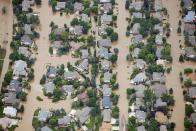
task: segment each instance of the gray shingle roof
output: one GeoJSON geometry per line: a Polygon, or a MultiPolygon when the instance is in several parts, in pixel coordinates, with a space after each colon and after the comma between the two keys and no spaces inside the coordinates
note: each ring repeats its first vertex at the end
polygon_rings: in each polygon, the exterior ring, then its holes
{"type": "Polygon", "coordinates": [[[106,122],[110,122],[111,120],[111,110],[109,109],[104,109],[103,112],[103,121],[106,122]]]}
{"type": "Polygon", "coordinates": [[[103,47],[108,48],[110,48],[112,44],[110,39],[102,39],[98,41],[98,44],[103,47]]]}
{"type": "Polygon", "coordinates": [[[111,100],[109,96],[104,96],[102,100],[102,104],[103,108],[107,109],[111,109],[112,105],[112,104],[111,100]]]}
{"type": "Polygon", "coordinates": [[[14,69],[13,74],[16,76],[25,76],[27,72],[26,69],[27,71],[27,65],[26,61],[18,60],[19,61],[15,61],[13,69],[14,69]]]}
{"type": "Polygon", "coordinates": [[[38,119],[39,121],[46,122],[48,118],[50,118],[52,114],[50,111],[40,110],[38,114],[38,119]]]}
{"type": "Polygon", "coordinates": [[[136,110],[135,115],[136,118],[138,122],[145,122],[146,116],[147,118],[146,112],[140,110],[136,110]]]}
{"type": "Polygon", "coordinates": [[[55,86],[53,82],[49,82],[44,85],[44,87],[47,95],[49,93],[53,94],[53,92],[55,88],[55,86]]]}

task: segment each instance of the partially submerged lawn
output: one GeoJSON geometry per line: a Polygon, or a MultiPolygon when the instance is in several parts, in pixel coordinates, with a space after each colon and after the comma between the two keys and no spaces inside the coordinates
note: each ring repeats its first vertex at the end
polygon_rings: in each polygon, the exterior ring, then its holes
{"type": "Polygon", "coordinates": [[[6,54],[6,50],[1,48],[0,49],[0,76],[2,71],[4,59],[6,54]]]}

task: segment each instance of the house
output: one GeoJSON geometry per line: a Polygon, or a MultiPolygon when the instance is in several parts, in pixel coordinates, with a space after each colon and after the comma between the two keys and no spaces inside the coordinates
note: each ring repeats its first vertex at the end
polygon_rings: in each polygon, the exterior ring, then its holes
{"type": "Polygon", "coordinates": [[[156,45],[161,46],[159,45],[163,45],[163,39],[162,35],[158,34],[159,35],[156,35],[155,41],[156,45]]]}
{"type": "Polygon", "coordinates": [[[13,81],[12,79],[8,87],[7,86],[7,90],[10,92],[13,92],[17,94],[21,93],[22,89],[22,85],[20,81],[19,83],[19,81],[14,79],[13,81]]]}
{"type": "Polygon", "coordinates": [[[188,11],[188,13],[184,18],[184,22],[189,23],[193,23],[195,20],[195,11],[188,11]]]}
{"type": "Polygon", "coordinates": [[[162,58],[162,51],[164,47],[162,46],[157,46],[156,51],[155,53],[157,58],[160,59],[162,58]]]}
{"type": "Polygon", "coordinates": [[[142,59],[136,59],[135,62],[135,67],[140,69],[141,70],[145,68],[146,64],[146,62],[142,59]]]}
{"type": "Polygon", "coordinates": [[[158,111],[155,113],[155,120],[161,124],[167,124],[168,120],[167,116],[162,112],[158,111]]]}
{"type": "Polygon", "coordinates": [[[84,8],[83,4],[78,2],[75,2],[74,5],[74,12],[81,12],[84,8]]]}
{"type": "Polygon", "coordinates": [[[61,37],[64,32],[65,32],[65,28],[63,27],[61,28],[56,28],[52,31],[56,37],[55,36],[55,40],[58,40],[56,41],[61,40],[61,37]]]}
{"type": "Polygon", "coordinates": [[[17,113],[17,109],[11,106],[6,106],[8,107],[4,107],[3,111],[3,115],[4,114],[9,117],[16,117],[17,113]]]}
{"type": "Polygon", "coordinates": [[[103,121],[106,122],[111,122],[111,110],[109,109],[104,109],[103,112],[103,121]]]}
{"type": "Polygon", "coordinates": [[[57,10],[61,10],[65,9],[66,3],[67,2],[62,2],[58,1],[55,7],[56,10],[59,11],[57,10]]]}
{"type": "Polygon", "coordinates": [[[53,66],[49,66],[47,70],[47,76],[48,78],[52,78],[56,77],[57,73],[57,71],[55,67],[53,66]]]}
{"type": "Polygon", "coordinates": [[[25,23],[24,28],[25,35],[33,35],[32,29],[32,25],[30,24],[26,24],[25,23]]]}
{"type": "Polygon", "coordinates": [[[110,83],[110,82],[112,78],[112,73],[108,72],[105,72],[104,75],[103,82],[106,83],[110,83]]]}
{"type": "Polygon", "coordinates": [[[133,88],[135,91],[136,98],[143,98],[144,96],[144,92],[146,89],[146,87],[142,84],[138,84],[140,85],[134,85],[133,88]]]}
{"type": "Polygon", "coordinates": [[[156,0],[154,4],[154,9],[156,12],[161,11],[162,11],[163,7],[162,2],[161,0],[156,0]]]}
{"type": "Polygon", "coordinates": [[[161,125],[160,127],[160,131],[168,131],[167,126],[165,125],[161,125]]]}
{"type": "Polygon", "coordinates": [[[140,34],[134,36],[132,41],[134,44],[138,44],[143,41],[143,36],[140,34]]]}
{"type": "Polygon", "coordinates": [[[67,115],[67,116],[62,117],[64,118],[59,118],[58,121],[58,125],[61,127],[69,125],[71,122],[71,117],[67,115]]]}
{"type": "Polygon", "coordinates": [[[134,48],[132,56],[135,58],[138,58],[141,50],[140,48],[134,48]]]}
{"type": "Polygon", "coordinates": [[[130,3],[129,9],[133,9],[137,11],[141,11],[141,10],[143,6],[143,2],[141,1],[137,1],[130,3]]]}
{"type": "Polygon", "coordinates": [[[196,125],[196,113],[192,113],[190,117],[190,118],[194,125],[195,123],[196,125]]]}
{"type": "Polygon", "coordinates": [[[101,60],[101,69],[105,71],[107,71],[111,69],[111,65],[112,65],[110,61],[103,59],[105,60],[101,60]]]}
{"type": "Polygon", "coordinates": [[[31,36],[25,35],[24,34],[21,38],[21,44],[25,46],[31,47],[33,43],[33,40],[29,37],[31,36]]]}
{"type": "Polygon", "coordinates": [[[190,36],[189,34],[188,38],[188,42],[193,46],[196,46],[196,40],[195,36],[190,36]]]}
{"type": "Polygon", "coordinates": [[[131,111],[139,110],[144,107],[144,99],[143,98],[139,98],[136,96],[137,97],[134,104],[134,110],[131,111]]]}
{"type": "Polygon", "coordinates": [[[41,131],[52,131],[52,129],[47,126],[45,126],[41,128],[41,131]]]}
{"type": "Polygon", "coordinates": [[[133,12],[132,14],[132,18],[141,18],[139,19],[145,18],[145,15],[139,12],[133,12]]]}
{"type": "Polygon", "coordinates": [[[102,39],[98,41],[99,46],[105,47],[106,48],[110,48],[112,44],[110,39],[102,39]]]}
{"type": "Polygon", "coordinates": [[[191,59],[195,59],[196,57],[196,52],[193,47],[186,47],[185,49],[185,53],[186,57],[190,58],[191,59]]]}
{"type": "Polygon", "coordinates": [[[137,131],[146,131],[145,127],[142,125],[137,127],[137,131]]]}
{"type": "Polygon", "coordinates": [[[188,89],[188,94],[190,98],[195,99],[196,97],[196,87],[192,87],[188,89]]]}
{"type": "Polygon", "coordinates": [[[137,84],[145,82],[147,80],[147,76],[146,76],[145,72],[142,72],[138,74],[131,80],[130,84],[131,83],[132,84],[137,84]]]}
{"type": "Polygon", "coordinates": [[[29,47],[25,47],[21,46],[20,48],[19,46],[18,53],[23,55],[27,58],[30,59],[34,59],[35,58],[32,53],[28,48],[29,47]]]}
{"type": "Polygon", "coordinates": [[[162,84],[153,84],[151,88],[152,88],[154,92],[156,97],[159,98],[164,94],[168,93],[167,92],[166,86],[162,84]]]}
{"type": "Polygon", "coordinates": [[[14,108],[18,108],[20,104],[20,100],[16,98],[16,93],[10,92],[6,93],[5,92],[4,98],[4,102],[6,106],[13,106],[14,108]]]}
{"type": "Polygon", "coordinates": [[[75,35],[77,36],[81,36],[83,33],[83,27],[79,25],[75,25],[77,26],[74,26],[74,28],[70,28],[70,32],[75,35]]]}
{"type": "Polygon", "coordinates": [[[34,3],[34,0],[23,0],[22,3],[22,11],[27,12],[28,12],[31,7],[31,5],[35,4],[34,3]]]}
{"type": "Polygon", "coordinates": [[[187,23],[185,23],[184,26],[184,33],[188,35],[194,35],[194,33],[196,29],[196,28],[195,24],[187,23]]]}
{"type": "Polygon", "coordinates": [[[53,54],[58,54],[59,50],[64,48],[65,47],[63,41],[59,40],[54,41],[51,45],[51,46],[53,50],[53,54]]]}
{"type": "Polygon", "coordinates": [[[88,49],[82,49],[80,50],[81,54],[81,59],[85,59],[89,57],[89,54],[88,49]]]}
{"type": "Polygon", "coordinates": [[[81,110],[77,110],[75,114],[76,117],[78,118],[81,125],[85,123],[90,117],[90,113],[92,109],[89,107],[85,107],[81,110]]]}
{"type": "Polygon", "coordinates": [[[44,85],[44,89],[47,95],[48,94],[53,94],[53,92],[55,88],[55,86],[53,82],[49,82],[44,85]]]}
{"type": "Polygon", "coordinates": [[[89,16],[87,14],[83,13],[80,15],[82,21],[87,22],[91,21],[90,20],[89,16]]]}
{"type": "Polygon", "coordinates": [[[163,66],[165,68],[166,67],[166,63],[167,61],[163,59],[158,59],[157,61],[156,59],[156,64],[159,65],[163,66]]]}
{"type": "Polygon", "coordinates": [[[112,92],[110,87],[109,89],[109,85],[108,84],[104,84],[102,87],[104,88],[102,90],[103,96],[110,96],[112,92]]]}
{"type": "Polygon", "coordinates": [[[104,3],[103,6],[104,13],[108,13],[108,12],[112,11],[112,3],[104,3]]]}
{"type": "Polygon", "coordinates": [[[78,80],[79,78],[79,74],[77,72],[73,71],[74,72],[70,71],[65,71],[64,74],[64,79],[67,80],[78,80]]]}
{"type": "Polygon", "coordinates": [[[64,85],[62,88],[63,92],[64,92],[69,96],[71,96],[74,92],[74,90],[73,85],[64,85]]]}
{"type": "Polygon", "coordinates": [[[112,105],[112,104],[111,100],[109,96],[104,96],[102,100],[102,107],[105,109],[111,109],[112,105]]]}
{"type": "Polygon", "coordinates": [[[135,23],[132,28],[132,34],[135,35],[139,34],[140,24],[139,23],[135,23]]]}
{"type": "Polygon", "coordinates": [[[110,3],[112,1],[110,0],[99,0],[101,4],[102,3],[110,3]]]}
{"type": "Polygon", "coordinates": [[[86,91],[78,95],[78,98],[81,102],[86,103],[90,100],[89,99],[87,92],[86,91]]]}
{"type": "Polygon", "coordinates": [[[165,83],[166,81],[166,76],[161,72],[153,72],[152,77],[152,82],[165,83]]]}
{"type": "Polygon", "coordinates": [[[6,131],[6,129],[12,127],[13,125],[17,125],[17,120],[6,117],[2,117],[4,118],[0,118],[0,125],[3,129],[3,131],[6,131]]]}
{"type": "Polygon", "coordinates": [[[83,59],[79,65],[78,64],[77,69],[81,72],[87,71],[88,73],[89,65],[88,59],[83,59]]]}
{"type": "Polygon", "coordinates": [[[158,30],[160,35],[163,35],[163,26],[161,24],[157,24],[154,26],[154,30],[158,30]]]}
{"type": "Polygon", "coordinates": [[[99,53],[98,53],[100,57],[100,58],[109,59],[109,53],[108,48],[103,47],[101,46],[99,50],[99,53]]]}
{"type": "Polygon", "coordinates": [[[193,1],[191,0],[183,0],[184,6],[185,9],[190,10],[191,10],[193,5],[193,1]]]}
{"type": "Polygon", "coordinates": [[[140,110],[136,110],[135,115],[137,122],[144,123],[147,116],[146,112],[140,110]]]}
{"type": "Polygon", "coordinates": [[[154,106],[155,108],[162,107],[166,107],[167,105],[167,103],[162,101],[162,99],[160,98],[158,98],[155,103],[154,106]]]}
{"type": "Polygon", "coordinates": [[[105,24],[108,25],[112,23],[112,15],[103,14],[101,17],[101,24],[105,24]]]}
{"type": "Polygon", "coordinates": [[[13,75],[18,76],[16,77],[21,76],[26,76],[27,74],[27,65],[26,61],[20,60],[16,61],[14,63],[13,71],[13,75]]]}
{"type": "Polygon", "coordinates": [[[161,21],[163,20],[163,16],[161,12],[155,12],[153,15],[154,18],[156,18],[161,21]]]}
{"type": "Polygon", "coordinates": [[[44,110],[40,110],[37,117],[39,121],[44,122],[46,122],[52,115],[53,114],[49,111],[44,110]]]}

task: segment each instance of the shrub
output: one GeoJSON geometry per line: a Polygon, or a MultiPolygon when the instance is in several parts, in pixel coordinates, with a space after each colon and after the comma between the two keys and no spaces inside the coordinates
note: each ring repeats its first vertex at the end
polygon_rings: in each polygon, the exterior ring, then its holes
{"type": "Polygon", "coordinates": [[[185,68],[184,70],[184,74],[186,74],[193,73],[193,69],[189,68],[185,68]]]}
{"type": "Polygon", "coordinates": [[[112,110],[112,117],[118,119],[119,117],[119,109],[116,105],[112,110]]]}
{"type": "Polygon", "coordinates": [[[46,75],[43,75],[40,81],[41,86],[42,85],[45,84],[46,80],[46,75]]]}
{"type": "Polygon", "coordinates": [[[43,99],[39,96],[38,96],[35,98],[39,101],[43,101],[43,99]]]}
{"type": "Polygon", "coordinates": [[[192,84],[192,80],[190,79],[186,79],[184,82],[184,86],[186,87],[190,87],[192,84]]]}

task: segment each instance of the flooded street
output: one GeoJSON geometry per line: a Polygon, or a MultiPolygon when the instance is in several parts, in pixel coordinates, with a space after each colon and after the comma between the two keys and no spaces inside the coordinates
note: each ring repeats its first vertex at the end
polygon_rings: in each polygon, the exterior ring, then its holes
{"type": "Polygon", "coordinates": [[[11,52],[10,45],[9,45],[12,40],[12,33],[13,18],[14,20],[11,1],[7,0],[0,0],[0,44],[1,48],[6,49],[6,54],[3,65],[2,72],[0,78],[0,87],[1,87],[4,77],[4,76],[8,69],[9,65],[9,56],[11,52]],[[6,10],[5,14],[2,13],[2,8],[4,8],[5,6],[6,10]]]}
{"type": "Polygon", "coordinates": [[[183,89],[181,88],[181,84],[179,78],[179,73],[182,72],[183,72],[184,68],[189,68],[187,67],[193,68],[195,67],[195,63],[191,62],[180,63],[179,61],[179,57],[181,52],[179,40],[181,40],[181,44],[185,43],[184,42],[184,38],[183,33],[181,36],[177,34],[178,21],[182,18],[181,17],[179,14],[180,6],[180,1],[176,0],[163,0],[163,6],[168,9],[170,27],[172,28],[171,35],[168,40],[168,44],[169,42],[171,45],[171,54],[173,58],[172,69],[171,73],[165,78],[167,78],[167,82],[166,83],[168,88],[173,88],[174,92],[175,102],[176,100],[172,116],[171,121],[176,123],[176,127],[175,130],[178,131],[184,131],[184,123],[185,105],[183,95],[183,89]]]}
{"type": "Polygon", "coordinates": [[[118,58],[118,62],[117,66],[114,71],[118,73],[117,77],[117,81],[119,84],[119,89],[117,92],[118,95],[120,95],[119,99],[118,106],[120,110],[120,119],[119,117],[120,123],[120,130],[123,131],[125,130],[125,128],[128,118],[128,102],[126,92],[127,88],[130,88],[130,83],[129,85],[130,80],[129,79],[132,68],[132,67],[126,60],[126,55],[127,55],[129,51],[128,47],[131,42],[130,43],[130,38],[126,37],[125,32],[126,34],[126,29],[128,24],[126,20],[127,17],[129,17],[129,12],[125,10],[125,1],[119,0],[116,1],[117,5],[116,5],[118,12],[117,24],[118,28],[116,29],[115,29],[117,33],[118,31],[119,38],[118,42],[115,46],[114,44],[114,48],[118,48],[119,50],[118,58]]]}

